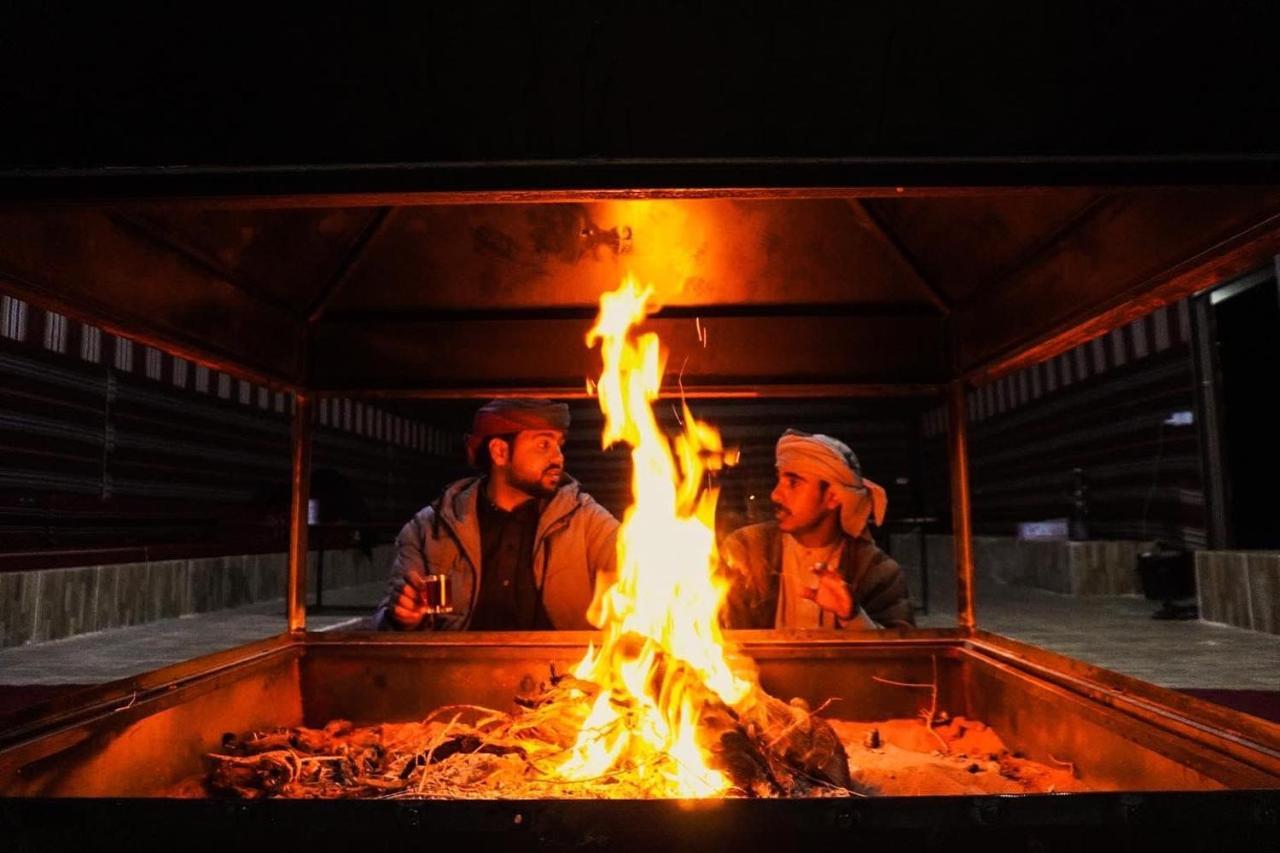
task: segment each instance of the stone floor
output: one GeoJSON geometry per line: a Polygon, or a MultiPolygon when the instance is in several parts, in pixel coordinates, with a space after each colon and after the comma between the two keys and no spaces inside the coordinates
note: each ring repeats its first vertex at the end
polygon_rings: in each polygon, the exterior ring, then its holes
{"type": "MultiPolygon", "coordinates": [[[[1199,688],[1280,691],[1280,636],[1200,621],[1165,621],[1150,618],[1160,604],[1138,596],[1072,596],[1026,587],[1004,585],[992,580],[979,580],[976,598],[976,619],[980,628],[1146,681],[1174,689],[1199,688]]],[[[931,613],[917,616],[920,627],[954,627],[954,583],[935,582],[930,591],[931,613]]]]}
{"type": "MultiPolygon", "coordinates": [[[[31,684],[43,685],[103,683],[280,634],[286,628],[283,599],[234,608],[167,619],[141,625],[96,632],[60,640],[0,649],[0,685],[31,684]]],[[[337,590],[325,590],[325,606],[346,607],[371,614],[386,585],[379,582],[337,590]]],[[[319,632],[355,626],[366,618],[357,613],[309,614],[308,627],[319,632]]]]}
{"type": "MultiPolygon", "coordinates": [[[[1168,687],[1280,691],[1280,636],[1197,622],[1166,622],[1149,618],[1158,605],[1137,597],[1074,597],[987,581],[978,590],[978,623],[985,629],[1168,687]]],[[[277,601],[91,634],[75,638],[0,650],[0,684],[41,684],[98,683],[149,670],[279,633],[284,627],[282,602],[277,601]]],[[[938,577],[931,590],[932,613],[920,615],[921,627],[953,625],[953,587],[938,577]]],[[[372,609],[384,587],[378,583],[325,592],[325,603],[372,609]]],[[[309,626],[320,631],[353,626],[361,621],[359,614],[310,615],[309,626]]]]}

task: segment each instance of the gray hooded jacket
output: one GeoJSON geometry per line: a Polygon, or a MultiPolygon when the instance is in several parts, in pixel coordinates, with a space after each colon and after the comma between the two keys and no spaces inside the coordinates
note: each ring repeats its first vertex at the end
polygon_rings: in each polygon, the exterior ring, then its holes
{"type": "MultiPolygon", "coordinates": [[[[619,524],[612,514],[581,489],[577,481],[565,474],[563,483],[544,505],[534,541],[534,576],[546,612],[555,629],[591,629],[587,616],[597,582],[611,582],[616,570],[616,532],[619,524]]],[[[395,581],[413,569],[425,574],[447,574],[450,579],[454,613],[425,619],[416,630],[467,629],[477,600],[483,573],[477,503],[484,480],[474,476],[452,483],[438,500],[418,512],[399,532],[391,575],[391,590],[395,589],[395,581]]],[[[378,630],[401,630],[391,615],[391,591],[374,614],[378,630]]]]}

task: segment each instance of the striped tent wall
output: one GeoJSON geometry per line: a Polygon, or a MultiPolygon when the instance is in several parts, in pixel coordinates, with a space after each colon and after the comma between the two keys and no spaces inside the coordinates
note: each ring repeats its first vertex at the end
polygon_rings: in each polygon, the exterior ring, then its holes
{"type": "MultiPolygon", "coordinates": [[[[266,506],[289,481],[291,397],[0,294],[0,553],[116,546],[120,544],[228,541],[228,547],[243,546],[245,536],[283,536],[278,524],[263,533],[263,519],[277,509],[266,506]]],[[[404,519],[438,490],[448,464],[460,451],[460,435],[386,409],[347,399],[318,400],[312,467],[338,470],[354,484],[369,508],[371,522],[391,525],[404,519]]]]}
{"type": "MultiPolygon", "coordinates": [[[[8,543],[93,542],[108,535],[87,521],[77,536],[32,522],[32,515],[57,516],[76,501],[165,508],[150,521],[160,531],[206,534],[218,507],[250,501],[262,483],[287,478],[289,401],[286,396],[0,295],[0,368],[6,396],[0,430],[7,462],[0,469],[0,512],[28,523],[0,528],[8,543]]],[[[1020,521],[1067,516],[1071,507],[1072,469],[1082,467],[1088,480],[1091,530],[1096,538],[1167,538],[1194,546],[1204,544],[1204,513],[1191,383],[1189,305],[1184,302],[1158,310],[1096,340],[971,392],[969,403],[975,530],[1009,535],[1020,521]]],[[[945,408],[912,401],[830,400],[694,400],[695,413],[720,427],[727,443],[741,447],[743,464],[722,476],[721,526],[764,518],[773,478],[772,444],[787,426],[833,434],[852,444],[868,475],[890,490],[890,517],[927,514],[948,518],[945,408]]],[[[376,518],[392,525],[432,498],[459,470],[460,430],[439,428],[455,418],[433,416],[430,406],[416,406],[411,417],[355,399],[317,400],[314,465],[340,471],[358,485],[376,518]]],[[[575,403],[567,466],[602,503],[619,513],[630,500],[626,451],[599,449],[600,415],[593,401],[575,403]]],[[[675,409],[661,412],[667,429],[677,430],[675,409]]]]}
{"type": "MultiPolygon", "coordinates": [[[[1075,467],[1082,469],[1087,487],[1088,519],[1091,539],[1159,539],[1204,548],[1206,536],[1205,504],[1194,410],[1190,304],[1185,300],[1155,311],[1090,342],[969,392],[968,405],[973,525],[977,533],[1012,536],[1018,523],[1072,515],[1075,467]]],[[[921,421],[927,501],[932,507],[945,509],[949,504],[945,438],[946,408],[937,405],[924,414],[921,421]]]]}

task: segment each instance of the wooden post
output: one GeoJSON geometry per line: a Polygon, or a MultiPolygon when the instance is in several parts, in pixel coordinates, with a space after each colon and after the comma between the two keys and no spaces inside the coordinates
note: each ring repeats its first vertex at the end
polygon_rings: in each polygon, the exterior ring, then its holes
{"type": "Polygon", "coordinates": [[[948,440],[952,505],[953,548],[956,574],[958,619],[961,628],[970,632],[975,628],[974,585],[974,570],[972,550],[969,473],[967,438],[967,384],[961,379],[950,384],[948,406],[948,440]]]}
{"type": "Polygon", "coordinates": [[[292,632],[304,632],[306,624],[306,580],[308,549],[308,517],[312,419],[312,400],[309,392],[295,392],[292,437],[292,468],[287,596],[288,630],[292,632]]]}

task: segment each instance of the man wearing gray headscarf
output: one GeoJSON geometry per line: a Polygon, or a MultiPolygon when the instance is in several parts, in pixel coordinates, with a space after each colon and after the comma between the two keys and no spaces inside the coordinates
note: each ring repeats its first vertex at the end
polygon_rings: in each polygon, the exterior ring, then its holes
{"type": "Polygon", "coordinates": [[[831,436],[787,430],[776,445],[777,483],[771,495],[777,521],[747,526],[728,536],[720,548],[720,557],[732,580],[726,611],[729,628],[825,628],[868,629],[915,626],[904,575],[899,565],[876,546],[866,528],[870,522],[881,524],[887,503],[883,488],[862,476],[859,461],[847,445],[831,436]]]}
{"type": "Polygon", "coordinates": [[[542,399],[513,398],[490,401],[477,411],[465,443],[468,461],[480,474],[449,484],[440,498],[414,515],[398,535],[389,591],[374,616],[378,630],[423,630],[446,629],[497,630],[588,629],[596,619],[597,591],[610,585],[615,572],[617,520],[565,473],[562,448],[571,419],[567,405],[542,399]],[[441,583],[449,590],[452,607],[442,614],[436,601],[441,583]]]}

